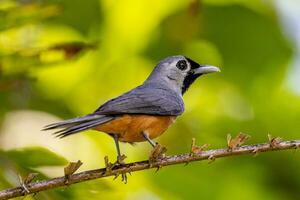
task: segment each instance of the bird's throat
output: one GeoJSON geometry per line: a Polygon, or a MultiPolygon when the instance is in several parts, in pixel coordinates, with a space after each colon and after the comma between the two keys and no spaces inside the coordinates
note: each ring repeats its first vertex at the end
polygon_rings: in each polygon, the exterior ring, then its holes
{"type": "Polygon", "coordinates": [[[191,85],[201,74],[198,74],[188,73],[183,82],[182,89],[182,95],[186,92],[191,85]]]}

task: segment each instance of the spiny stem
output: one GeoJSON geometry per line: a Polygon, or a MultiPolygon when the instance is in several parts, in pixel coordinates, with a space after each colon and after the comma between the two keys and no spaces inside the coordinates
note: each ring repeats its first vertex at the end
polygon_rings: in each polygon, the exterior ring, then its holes
{"type": "Polygon", "coordinates": [[[191,153],[182,154],[178,155],[167,156],[149,164],[149,160],[135,162],[119,166],[117,166],[110,170],[108,170],[105,168],[93,170],[86,171],[69,175],[67,182],[65,176],[55,178],[46,180],[31,182],[26,185],[27,192],[23,186],[13,188],[0,191],[0,200],[8,199],[12,198],[26,195],[30,194],[34,194],[42,191],[69,185],[94,179],[102,178],[112,176],[117,176],[118,174],[122,174],[154,168],[196,161],[207,160],[211,161],[221,157],[238,156],[236,155],[251,154],[256,155],[259,153],[271,151],[275,151],[300,148],[300,140],[279,141],[274,142],[274,138],[267,143],[249,145],[237,146],[233,148],[227,148],[198,151],[191,153]]]}

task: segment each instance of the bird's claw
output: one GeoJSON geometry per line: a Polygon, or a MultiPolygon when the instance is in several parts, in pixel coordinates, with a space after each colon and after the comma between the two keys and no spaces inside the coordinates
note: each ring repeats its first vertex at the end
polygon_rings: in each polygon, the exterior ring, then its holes
{"type": "Polygon", "coordinates": [[[127,157],[123,154],[124,155],[117,156],[117,160],[114,164],[115,166],[120,165],[120,166],[125,165],[125,161],[124,161],[127,157]]]}
{"type": "MultiPolygon", "coordinates": [[[[149,163],[151,168],[152,166],[157,160],[165,157],[165,154],[164,154],[167,150],[167,148],[159,144],[157,144],[152,150],[149,157],[149,163]]],[[[158,170],[160,167],[162,166],[158,166],[158,170]]]]}
{"type": "MultiPolygon", "coordinates": [[[[113,163],[109,162],[107,155],[105,158],[106,172],[107,173],[111,173],[114,167],[115,168],[117,166],[124,166],[125,164],[124,159],[125,161],[126,157],[125,155],[120,155],[122,156],[118,156],[116,162],[113,163]]],[[[118,178],[120,174],[121,174],[122,178],[122,183],[123,181],[126,185],[128,178],[127,180],[127,175],[126,173],[116,173],[114,179],[114,180],[118,178]]],[[[129,174],[131,175],[130,172],[129,174]]]]}
{"type": "MultiPolygon", "coordinates": [[[[123,184],[127,184],[128,180],[127,175],[126,173],[118,173],[116,174],[115,175],[114,180],[118,178],[120,174],[121,174],[121,179],[122,177],[121,181],[125,183],[123,184]]],[[[129,174],[131,175],[130,171],[129,174]]]]}
{"type": "Polygon", "coordinates": [[[124,155],[120,155],[122,156],[118,156],[116,162],[112,163],[109,161],[107,156],[104,157],[106,169],[106,172],[111,172],[113,168],[117,167],[115,166],[120,166],[125,165],[125,162],[124,161],[127,157],[124,155]]]}

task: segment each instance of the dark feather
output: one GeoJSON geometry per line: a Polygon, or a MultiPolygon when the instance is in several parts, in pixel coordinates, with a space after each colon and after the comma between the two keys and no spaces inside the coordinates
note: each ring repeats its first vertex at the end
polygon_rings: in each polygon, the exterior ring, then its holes
{"type": "Polygon", "coordinates": [[[86,130],[90,129],[107,122],[112,120],[116,117],[112,116],[100,115],[88,115],[86,116],[80,117],[60,122],[48,125],[42,130],[45,130],[62,129],[52,133],[54,134],[58,137],[62,138],[67,136],[73,134],[86,130]]]}

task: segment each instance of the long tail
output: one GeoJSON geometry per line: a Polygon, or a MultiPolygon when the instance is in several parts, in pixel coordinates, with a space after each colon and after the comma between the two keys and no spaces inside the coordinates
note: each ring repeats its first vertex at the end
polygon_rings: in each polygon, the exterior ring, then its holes
{"type": "Polygon", "coordinates": [[[71,119],[56,123],[51,124],[44,127],[43,131],[47,130],[60,129],[60,130],[53,133],[57,137],[61,138],[86,130],[93,128],[101,124],[105,123],[114,119],[114,117],[113,116],[99,115],[91,114],[93,115],[88,115],[71,119]]]}

